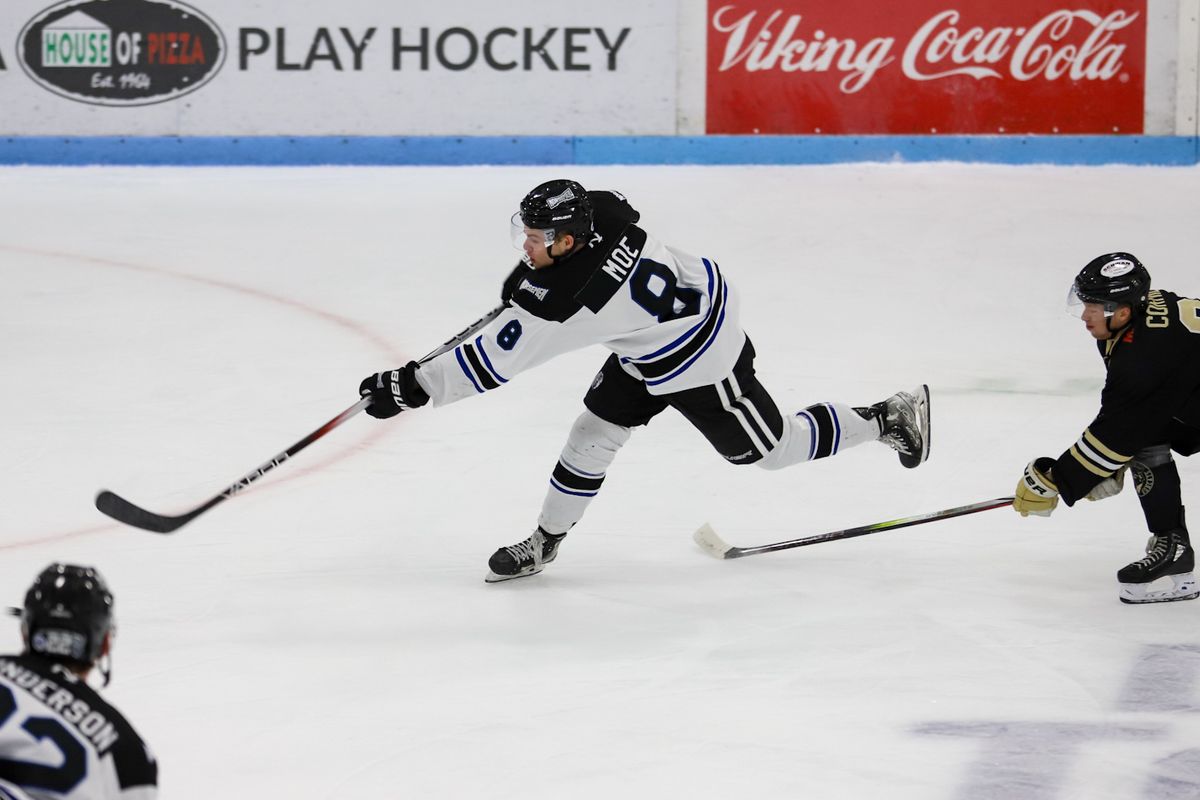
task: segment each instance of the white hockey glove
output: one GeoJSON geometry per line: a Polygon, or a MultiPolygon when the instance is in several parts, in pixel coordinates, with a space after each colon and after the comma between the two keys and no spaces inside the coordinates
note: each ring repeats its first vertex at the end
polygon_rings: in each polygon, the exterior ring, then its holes
{"type": "Polygon", "coordinates": [[[1123,467],[1108,478],[1102,481],[1093,488],[1085,497],[1091,501],[1096,501],[1109,498],[1118,494],[1123,490],[1124,477],[1126,472],[1127,467],[1123,467]]]}
{"type": "Polygon", "coordinates": [[[1050,516],[1057,505],[1059,492],[1049,475],[1054,460],[1047,457],[1041,457],[1031,462],[1026,466],[1022,476],[1016,487],[1013,508],[1024,517],[1033,514],[1040,516],[1050,516]]]}

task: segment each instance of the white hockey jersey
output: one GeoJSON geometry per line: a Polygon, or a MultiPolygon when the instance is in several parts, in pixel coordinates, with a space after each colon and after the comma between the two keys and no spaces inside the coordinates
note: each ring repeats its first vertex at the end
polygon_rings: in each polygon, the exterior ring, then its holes
{"type": "Polygon", "coordinates": [[[651,394],[667,394],[718,382],[729,375],[747,339],[740,325],[738,299],[713,260],[697,258],[663,244],[635,224],[640,216],[621,195],[604,191],[588,193],[595,210],[593,240],[582,250],[554,266],[530,271],[519,280],[508,307],[479,333],[452,350],[421,365],[416,378],[436,407],[497,388],[523,372],[561,354],[599,343],[618,355],[624,370],[643,381],[651,394]]]}
{"type": "MultiPolygon", "coordinates": [[[[85,682],[63,667],[36,655],[0,657],[0,787],[15,786],[35,800],[152,800],[157,797],[157,764],[149,749],[123,716],[85,682]]],[[[14,789],[9,796],[20,797],[14,789]]]]}

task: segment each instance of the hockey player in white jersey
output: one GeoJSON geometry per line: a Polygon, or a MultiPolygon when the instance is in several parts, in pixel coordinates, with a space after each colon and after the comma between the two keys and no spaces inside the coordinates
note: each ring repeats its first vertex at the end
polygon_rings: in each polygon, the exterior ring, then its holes
{"type": "Polygon", "coordinates": [[[107,684],[109,673],[106,667],[114,629],[112,596],[96,569],[55,563],[41,573],[26,594],[23,610],[19,609],[25,652],[16,656],[0,656],[0,798],[31,798],[35,800],[152,800],[157,797],[157,764],[149,749],[127,721],[86,680],[97,666],[107,684]]]}
{"type": "Polygon", "coordinates": [[[436,407],[499,388],[522,372],[569,351],[598,343],[611,351],[584,398],[585,411],[576,419],[553,473],[535,532],[522,542],[498,549],[489,562],[489,583],[536,574],[555,558],[560,544],[599,491],[612,462],[633,431],[670,406],[682,413],[729,463],[775,469],[836,454],[866,441],[881,441],[898,451],[902,465],[912,468],[925,461],[929,453],[929,392],[925,385],[866,407],[821,402],[785,417],[754,374],[754,349],[740,323],[738,295],[713,259],[699,258],[663,244],[638,225],[640,214],[616,191],[586,191],[578,182],[560,179],[542,183],[527,194],[512,220],[514,243],[525,256],[503,285],[504,311],[475,336],[432,360],[369,376],[360,385],[360,394],[373,398],[367,414],[383,419],[430,402],[436,407]]]}

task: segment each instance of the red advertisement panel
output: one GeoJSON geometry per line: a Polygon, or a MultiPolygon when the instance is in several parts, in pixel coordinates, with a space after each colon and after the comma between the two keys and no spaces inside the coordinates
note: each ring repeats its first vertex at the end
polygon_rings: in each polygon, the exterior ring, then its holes
{"type": "Polygon", "coordinates": [[[707,132],[712,134],[1125,133],[1142,133],[1146,50],[1146,0],[903,0],[709,0],[707,27],[707,132]]]}

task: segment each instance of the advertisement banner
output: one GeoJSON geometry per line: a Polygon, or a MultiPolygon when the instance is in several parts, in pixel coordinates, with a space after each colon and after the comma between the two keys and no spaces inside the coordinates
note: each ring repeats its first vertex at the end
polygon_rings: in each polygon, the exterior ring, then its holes
{"type": "Polygon", "coordinates": [[[343,0],[336,4],[305,4],[258,0],[5,0],[0,6],[0,135],[130,136],[329,135],[650,135],[676,132],[676,4],[621,0],[602,3],[567,0],[550,5],[534,0],[508,0],[502,4],[455,0],[423,4],[382,4],[374,0],[343,0]]]}
{"type": "Polygon", "coordinates": [[[1143,133],[1144,120],[1147,24],[1147,0],[925,0],[885,3],[866,0],[708,0],[706,122],[709,134],[916,134],[1143,133]]]}

